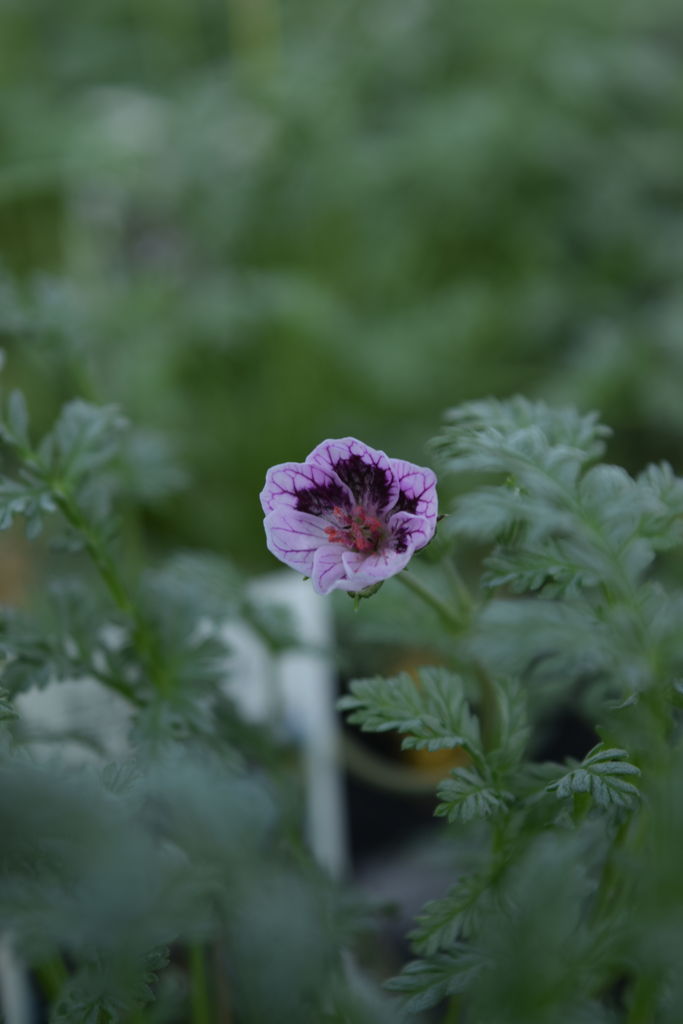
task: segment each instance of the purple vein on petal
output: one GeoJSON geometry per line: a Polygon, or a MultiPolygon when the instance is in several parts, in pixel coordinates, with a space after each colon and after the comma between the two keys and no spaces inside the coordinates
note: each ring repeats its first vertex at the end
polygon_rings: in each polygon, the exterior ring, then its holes
{"type": "Polygon", "coordinates": [[[392,469],[399,487],[399,494],[393,512],[405,511],[436,520],[438,505],[436,490],[437,478],[433,471],[425,467],[421,467],[403,460],[391,459],[392,469]]]}
{"type": "Polygon", "coordinates": [[[405,511],[400,511],[391,515],[389,519],[389,526],[392,537],[392,546],[397,552],[402,553],[409,547],[412,551],[417,551],[424,547],[433,537],[436,525],[436,518],[414,515],[405,511]]]}
{"type": "Polygon", "coordinates": [[[349,490],[329,468],[305,463],[283,463],[270,468],[266,476],[266,483],[260,497],[263,509],[267,514],[278,508],[288,507],[316,515],[327,513],[336,505],[347,507],[352,503],[352,496],[349,490]]]}
{"type": "Polygon", "coordinates": [[[394,504],[398,496],[398,487],[393,474],[390,461],[384,452],[374,449],[351,437],[324,441],[306,459],[312,464],[330,469],[351,491],[356,502],[376,511],[385,511],[394,504]]]}
{"type": "Polygon", "coordinates": [[[323,595],[329,593],[338,583],[344,575],[345,569],[342,560],[342,552],[338,545],[326,544],[317,549],[314,555],[311,577],[315,591],[323,595]]]}
{"type": "Polygon", "coordinates": [[[315,517],[291,508],[284,507],[273,511],[267,515],[264,522],[268,548],[278,558],[291,567],[307,575],[311,575],[315,552],[322,544],[326,544],[327,537],[324,531],[324,522],[315,517]]]}

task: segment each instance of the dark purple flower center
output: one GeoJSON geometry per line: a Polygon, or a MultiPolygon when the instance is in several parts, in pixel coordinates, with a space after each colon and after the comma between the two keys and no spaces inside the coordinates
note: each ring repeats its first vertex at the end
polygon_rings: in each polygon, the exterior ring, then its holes
{"type": "Polygon", "coordinates": [[[388,500],[392,479],[391,473],[380,467],[369,463],[359,455],[354,454],[335,463],[333,468],[341,481],[348,486],[359,505],[371,507],[375,509],[385,507],[388,500]]]}
{"type": "Polygon", "coordinates": [[[345,511],[341,506],[336,506],[331,510],[338,524],[325,527],[325,531],[331,543],[339,543],[350,550],[361,553],[375,552],[387,535],[386,525],[380,519],[370,513],[362,505],[357,505],[349,512],[345,511]]]}
{"type": "Polygon", "coordinates": [[[314,515],[323,515],[328,513],[332,507],[339,505],[348,505],[347,492],[339,484],[330,483],[296,492],[297,510],[314,515]]]}

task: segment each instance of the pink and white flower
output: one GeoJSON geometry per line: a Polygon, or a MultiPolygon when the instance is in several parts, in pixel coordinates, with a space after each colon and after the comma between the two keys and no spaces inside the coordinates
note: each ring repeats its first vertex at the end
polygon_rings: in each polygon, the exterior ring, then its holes
{"type": "Polygon", "coordinates": [[[302,463],[288,462],[269,468],[260,498],[265,515],[264,522],[268,549],[285,564],[311,578],[316,591],[324,595],[335,589],[359,592],[401,572],[414,553],[424,547],[433,537],[437,520],[436,476],[431,470],[399,459],[393,459],[353,438],[322,441],[302,463]]]}

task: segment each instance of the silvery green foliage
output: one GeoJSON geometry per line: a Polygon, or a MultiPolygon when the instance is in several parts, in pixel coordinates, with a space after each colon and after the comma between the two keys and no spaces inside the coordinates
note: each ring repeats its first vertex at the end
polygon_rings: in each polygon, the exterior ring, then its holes
{"type": "Polygon", "coordinates": [[[627,751],[616,749],[605,749],[600,743],[579,763],[573,764],[563,776],[549,785],[548,789],[555,792],[558,798],[565,798],[580,793],[589,793],[596,805],[606,807],[611,805],[630,807],[639,795],[639,788],[628,777],[641,776],[639,768],[627,760],[628,755],[627,751]]]}
{"type": "Polygon", "coordinates": [[[30,438],[28,410],[22,393],[14,390],[8,399],[0,436],[5,445],[16,454],[19,464],[16,476],[0,478],[0,527],[6,529],[17,515],[24,519],[28,536],[33,538],[41,532],[45,515],[56,511],[63,500],[65,490],[77,495],[80,503],[102,525],[110,513],[111,480],[100,472],[114,459],[119,450],[119,436],[125,427],[125,421],[115,407],[97,407],[76,399],[64,407],[53,428],[34,447],[30,438]]]}
{"type": "Polygon", "coordinates": [[[17,951],[32,965],[48,964],[57,951],[75,966],[54,998],[53,1021],[118,1021],[153,999],[154,973],[164,968],[164,952],[170,947],[223,941],[226,973],[237,973],[233,993],[247,1020],[261,1020],[259,1013],[315,1021],[310,1001],[325,974],[334,975],[341,924],[337,898],[321,881],[297,868],[276,840],[279,828],[274,792],[239,767],[231,767],[224,756],[166,744],[163,755],[105,767],[102,771],[67,770],[56,761],[40,766],[18,756],[2,756],[0,822],[4,836],[0,890],[0,917],[11,925],[17,951]],[[270,988],[261,986],[262,964],[274,958],[280,964],[280,981],[272,975],[270,988]]]}
{"type": "Polygon", "coordinates": [[[674,585],[676,565],[663,559],[683,541],[683,482],[667,464],[652,466],[636,476],[601,460],[609,433],[596,416],[517,399],[469,403],[449,413],[434,446],[446,477],[462,482],[450,516],[440,526],[448,539],[443,551],[466,552],[473,542],[484,555],[479,590],[466,609],[457,590],[452,604],[442,589],[443,622],[450,631],[450,665],[392,678],[356,681],[341,705],[363,730],[400,732],[404,748],[459,748],[458,760],[436,788],[436,814],[451,821],[456,852],[466,836],[479,854],[465,857],[448,894],[427,904],[410,936],[417,957],[388,986],[403,995],[407,1011],[417,1012],[448,1000],[453,1019],[529,1024],[604,1024],[677,1019],[683,1012],[678,962],[673,952],[683,942],[683,890],[675,867],[680,851],[681,763],[680,734],[683,593],[674,585]],[[538,753],[548,717],[564,708],[584,717],[601,741],[565,763],[541,760],[538,753]]]}
{"type": "Polygon", "coordinates": [[[664,595],[654,577],[646,575],[657,551],[676,545],[682,537],[683,484],[666,465],[650,467],[635,479],[619,467],[595,462],[603,450],[606,431],[592,413],[558,412],[520,398],[504,403],[494,401],[468,404],[450,414],[436,446],[448,471],[482,474],[482,484],[460,498],[448,527],[458,537],[493,544],[481,582],[492,595],[471,636],[472,648],[494,669],[504,664],[518,672],[535,663],[528,677],[546,686],[573,687],[588,674],[622,699],[650,685],[652,643],[671,660],[672,673],[681,656],[675,647],[680,594],[664,595]],[[520,602],[506,595],[535,594],[542,600],[520,602]]]}
{"type": "Polygon", "coordinates": [[[74,556],[69,573],[49,580],[32,609],[3,609],[0,618],[0,921],[20,959],[30,968],[52,1024],[115,1024],[126,1021],[176,1021],[206,1013],[237,1014],[244,1023],[397,1020],[389,997],[350,978],[341,953],[356,931],[359,914],[300,849],[301,810],[291,752],[282,740],[243,720],[222,687],[228,671],[224,623],[236,619],[249,624],[274,652],[297,643],[285,610],[254,603],[234,566],[211,554],[181,552],[141,574],[128,565],[112,524],[115,507],[132,494],[125,454],[126,426],[117,410],[72,401],[42,439],[34,438],[24,400],[15,392],[6,404],[0,434],[5,444],[5,476],[0,487],[0,526],[23,517],[33,537],[43,530],[52,541],[64,527],[74,556]],[[12,699],[24,690],[67,681],[105,687],[128,704],[130,725],[126,749],[117,761],[108,761],[88,730],[68,729],[47,758],[40,759],[12,699]],[[65,744],[81,746],[79,764],[66,761],[65,744]]]}
{"type": "Polygon", "coordinates": [[[478,723],[467,703],[461,680],[451,672],[437,668],[424,668],[419,675],[418,685],[408,673],[392,679],[357,680],[352,683],[350,695],[341,699],[339,705],[342,710],[350,711],[349,720],[352,724],[360,724],[364,731],[384,732],[393,729],[403,734],[402,749],[425,749],[433,751],[445,748],[462,747],[472,752],[480,747],[478,723]]]}
{"type": "Polygon", "coordinates": [[[631,452],[655,447],[665,429],[674,452],[683,440],[683,415],[678,384],[682,368],[678,178],[682,158],[681,6],[673,0],[625,4],[603,0],[544,5],[534,0],[422,0],[341,2],[331,25],[326,9],[314,0],[262,1],[270,15],[248,0],[189,8],[170,0],[131,20],[126,0],[76,1],[59,20],[60,44],[51,46],[52,0],[0,6],[0,64],[7,74],[0,111],[5,164],[1,184],[6,272],[0,278],[0,327],[9,360],[34,379],[91,381],[96,395],[115,396],[133,413],[178,433],[210,491],[206,503],[178,503],[170,513],[198,543],[220,543],[225,524],[215,509],[232,502],[241,543],[260,554],[262,533],[249,504],[264,466],[318,435],[349,413],[377,432],[380,447],[421,436],[433,424],[434,407],[489,391],[505,395],[529,386],[545,394],[582,395],[612,418],[629,415],[621,444],[631,452]],[[317,378],[338,386],[316,388],[299,368],[315,363],[317,378]],[[248,466],[242,460],[245,423],[250,433],[248,466]],[[238,472],[245,497],[235,495],[238,472]]]}
{"type": "Polygon", "coordinates": [[[5,525],[15,516],[37,517],[30,500],[14,504],[23,487],[45,495],[40,515],[65,519],[98,579],[77,573],[46,588],[39,614],[4,613],[2,620],[3,692],[0,704],[0,833],[0,917],[9,923],[17,950],[41,979],[55,1024],[115,1024],[143,1014],[161,1021],[202,1003],[208,949],[239,1020],[342,1024],[399,1019],[445,1002],[466,1020],[537,1024],[592,1024],[677,1019],[681,1009],[676,953],[683,941],[683,896],[679,865],[683,837],[679,731],[683,646],[679,626],[683,599],[659,565],[680,540],[681,482],[667,466],[653,467],[636,477],[600,462],[606,433],[595,418],[519,400],[470,404],[450,415],[437,446],[447,472],[466,476],[432,565],[475,540],[487,553],[477,597],[467,600],[460,585],[451,603],[445,586],[429,607],[442,610],[439,662],[411,674],[357,680],[341,704],[363,730],[400,733],[403,749],[454,754],[453,766],[436,788],[436,815],[449,820],[457,866],[449,892],[426,905],[410,935],[416,958],[390,984],[404,1007],[399,1011],[345,966],[341,951],[350,942],[355,916],[290,843],[298,828],[283,778],[288,760],[276,739],[244,723],[219,689],[226,653],[219,626],[225,614],[249,619],[276,650],[292,641],[282,617],[255,610],[233,568],[214,556],[181,554],[136,579],[126,572],[111,538],[111,507],[119,488],[119,450],[109,435],[124,428],[117,413],[77,403],[68,407],[43,441],[33,441],[24,404],[14,396],[1,432],[9,448],[5,525]],[[87,768],[34,760],[14,716],[12,696],[28,686],[84,676],[116,691],[131,707],[130,756],[109,765],[94,757],[87,768]],[[563,763],[539,758],[546,717],[563,704],[586,714],[601,741],[563,763]]]}

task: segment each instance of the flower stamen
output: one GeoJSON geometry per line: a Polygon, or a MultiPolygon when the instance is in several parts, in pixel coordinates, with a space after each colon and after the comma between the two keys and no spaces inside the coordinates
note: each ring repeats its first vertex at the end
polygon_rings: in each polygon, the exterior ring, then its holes
{"type": "Polygon", "coordinates": [[[331,543],[340,543],[351,550],[361,553],[376,552],[387,533],[385,525],[379,518],[371,514],[360,505],[356,505],[350,513],[345,511],[340,506],[335,506],[332,511],[340,526],[329,525],[324,531],[331,543]]]}

